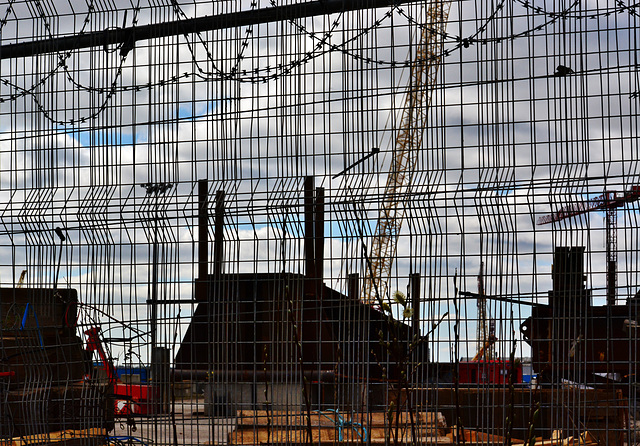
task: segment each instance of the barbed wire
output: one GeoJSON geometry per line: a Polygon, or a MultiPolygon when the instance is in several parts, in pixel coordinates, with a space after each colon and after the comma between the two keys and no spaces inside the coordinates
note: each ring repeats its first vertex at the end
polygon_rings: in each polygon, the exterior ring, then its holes
{"type": "MultiPolygon", "coordinates": [[[[168,78],[136,85],[118,85],[129,52],[122,52],[109,87],[89,86],[77,81],[70,71],[67,62],[74,52],[58,53],[59,64],[30,87],[20,86],[6,79],[0,80],[5,86],[9,86],[15,92],[4,97],[0,96],[0,102],[13,101],[28,95],[32,96],[37,109],[47,119],[59,125],[73,125],[94,119],[106,109],[116,92],[139,92],[156,88],[163,88],[189,78],[197,78],[204,81],[219,81],[226,80],[252,84],[269,82],[288,75],[317,58],[336,52],[372,66],[404,67],[425,62],[420,60],[393,60],[375,59],[348,49],[349,45],[365,36],[382,28],[385,22],[396,12],[410,24],[422,29],[426,26],[399,6],[393,6],[369,26],[338,44],[330,42],[340,23],[343,13],[331,22],[330,29],[321,33],[313,32],[297,21],[288,20],[298,33],[305,35],[315,42],[313,49],[286,63],[246,69],[240,68],[254,31],[254,26],[247,27],[236,55],[230,58],[235,63],[227,72],[218,67],[202,33],[196,33],[198,42],[205,50],[206,58],[212,65],[213,70],[204,68],[198,59],[194,45],[188,38],[188,29],[182,34],[196,71],[175,74],[168,78]],[[62,69],[70,83],[80,90],[105,95],[93,112],[84,116],[67,119],[56,118],[51,111],[47,110],[37,98],[36,91],[62,69]]],[[[515,0],[538,15],[550,17],[547,21],[522,31],[505,36],[479,38],[487,29],[489,24],[498,17],[505,5],[505,0],[501,0],[494,8],[482,25],[465,37],[449,33],[442,34],[443,41],[450,44],[441,54],[432,57],[448,57],[458,50],[467,48],[475,44],[497,43],[522,38],[543,30],[561,19],[569,18],[593,18],[626,11],[633,12],[638,4],[626,5],[620,0],[615,0],[619,7],[613,10],[596,14],[572,15],[571,11],[581,4],[580,0],[575,0],[561,12],[548,11],[525,0],[515,0]]],[[[79,35],[84,34],[94,11],[93,0],[90,4],[79,35]]],[[[171,0],[171,5],[177,18],[189,19],[176,0],[171,0]]],[[[40,5],[38,11],[50,38],[55,37],[40,5]]],[[[132,21],[135,28],[141,8],[138,0],[132,21]]],[[[257,8],[257,1],[252,1],[251,10],[257,8]]],[[[278,6],[275,0],[269,0],[272,7],[278,6]]],[[[440,34],[438,30],[431,28],[426,31],[440,34]]],[[[632,92],[630,98],[636,98],[636,94],[632,92]]],[[[5,14],[10,12],[10,6],[5,14]]]]}

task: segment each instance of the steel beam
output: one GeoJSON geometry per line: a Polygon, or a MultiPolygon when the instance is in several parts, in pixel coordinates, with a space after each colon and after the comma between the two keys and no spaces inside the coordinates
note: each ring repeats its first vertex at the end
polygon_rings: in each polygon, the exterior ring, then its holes
{"type": "Polygon", "coordinates": [[[0,59],[10,59],[58,52],[63,53],[85,48],[127,43],[129,45],[138,41],[224,29],[297,19],[365,9],[374,9],[415,2],[417,0],[324,0],[307,2],[253,10],[242,11],[203,17],[125,28],[109,29],[49,39],[8,44],[0,46],[0,59]]]}

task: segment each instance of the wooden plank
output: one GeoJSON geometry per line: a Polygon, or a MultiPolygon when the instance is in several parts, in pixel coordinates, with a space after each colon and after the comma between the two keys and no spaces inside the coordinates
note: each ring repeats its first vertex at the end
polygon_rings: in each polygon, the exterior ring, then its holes
{"type": "Polygon", "coordinates": [[[23,446],[59,443],[71,440],[75,440],[92,438],[93,439],[104,437],[106,442],[107,429],[97,428],[89,428],[91,429],[73,430],[68,430],[52,432],[41,434],[18,437],[15,437],[10,440],[3,440],[0,445],[5,446],[23,446]]]}
{"type": "MultiPolygon", "coordinates": [[[[229,444],[253,444],[269,442],[287,442],[291,443],[306,442],[308,429],[299,427],[291,428],[271,428],[262,426],[254,429],[238,429],[229,433],[229,444]]],[[[417,442],[426,438],[445,438],[446,434],[435,429],[416,429],[414,434],[408,426],[398,430],[398,441],[402,443],[414,443],[414,435],[417,442]]],[[[312,437],[311,442],[338,441],[340,436],[340,430],[335,426],[316,426],[311,429],[312,437]]],[[[393,439],[396,433],[395,429],[381,428],[371,428],[366,430],[366,436],[374,442],[379,440],[383,442],[387,438],[393,439]]],[[[342,430],[343,441],[360,441],[365,434],[363,430],[346,425],[342,430]]]]}
{"type": "MultiPolygon", "coordinates": [[[[398,441],[398,446],[415,446],[420,444],[427,445],[449,445],[453,444],[450,438],[446,437],[427,437],[419,440],[419,443],[398,441]]],[[[360,441],[322,441],[320,442],[310,443],[314,446],[352,446],[365,444],[360,441]]],[[[268,444],[274,446],[309,446],[309,443],[301,442],[303,443],[283,443],[271,442],[262,444],[268,444]]],[[[386,440],[382,439],[371,439],[370,444],[379,445],[386,445],[386,440]]]]}
{"type": "MultiPolygon", "coordinates": [[[[307,427],[307,412],[266,411],[262,410],[253,411],[243,410],[238,412],[237,424],[239,428],[259,426],[296,426],[307,427]]],[[[371,427],[389,427],[387,413],[377,413],[339,413],[343,419],[371,427]]],[[[441,429],[446,429],[447,425],[445,418],[441,413],[429,412],[419,412],[413,414],[415,426],[431,426],[441,429]]],[[[310,415],[312,426],[334,426],[336,422],[336,413],[331,411],[312,411],[310,415]]],[[[402,412],[399,418],[399,425],[411,425],[411,418],[408,413],[402,412]]],[[[396,415],[393,414],[391,426],[396,425],[396,415]]]]}
{"type": "MultiPolygon", "coordinates": [[[[256,411],[243,410],[238,412],[238,416],[237,420],[238,428],[252,428],[255,426],[265,426],[280,427],[284,426],[295,427],[307,427],[307,412],[266,411],[262,410],[256,411]]],[[[318,412],[314,411],[310,415],[311,423],[313,427],[322,426],[335,426],[335,414],[327,413],[328,418],[325,416],[321,416],[318,412]]]]}
{"type": "MultiPolygon", "coordinates": [[[[268,442],[286,442],[291,443],[302,442],[306,442],[308,430],[304,428],[268,428],[262,427],[257,429],[241,429],[234,431],[229,434],[229,442],[232,444],[254,444],[268,442]]],[[[340,434],[339,430],[334,426],[329,427],[316,427],[311,429],[312,439],[313,442],[330,441],[338,441],[340,434]]],[[[360,430],[355,430],[350,427],[344,427],[342,430],[343,440],[348,441],[361,441],[360,435],[364,433],[360,430]]],[[[379,433],[374,433],[379,437],[379,433]]]]}
{"type": "MultiPolygon", "coordinates": [[[[268,444],[276,445],[283,444],[292,445],[303,444],[308,445],[307,438],[307,431],[302,429],[276,430],[269,431],[265,429],[255,431],[241,430],[233,432],[229,435],[229,443],[233,445],[245,445],[268,444]]],[[[362,444],[363,440],[358,435],[353,432],[343,431],[343,441],[339,441],[338,433],[335,429],[331,430],[323,429],[312,430],[311,444],[316,446],[327,444],[362,444]]],[[[410,435],[398,439],[398,444],[403,445],[428,444],[452,444],[453,442],[451,438],[444,436],[417,437],[415,442],[410,435]]],[[[368,438],[371,444],[386,444],[386,437],[383,435],[368,438]]]]}
{"type": "MultiPolygon", "coordinates": [[[[447,425],[444,416],[439,412],[418,412],[413,414],[413,422],[417,425],[434,425],[440,428],[446,429],[447,425]]],[[[362,415],[365,420],[371,417],[370,426],[385,426],[390,424],[396,425],[396,414],[393,412],[391,423],[389,423],[388,415],[385,413],[371,413],[362,415]]],[[[411,414],[405,412],[401,412],[399,418],[399,424],[404,424],[409,425],[411,422],[411,414]]],[[[359,419],[358,417],[354,417],[355,419],[359,419]]]]}
{"type": "MultiPolygon", "coordinates": [[[[268,429],[262,428],[255,430],[250,430],[244,429],[231,432],[229,436],[229,443],[238,445],[247,444],[280,443],[307,443],[307,429],[268,429]]],[[[334,442],[337,438],[337,433],[335,429],[317,429],[312,429],[311,441],[315,443],[326,441],[334,442]]]]}
{"type": "MultiPolygon", "coordinates": [[[[451,432],[448,436],[453,442],[475,445],[504,445],[506,441],[505,437],[469,429],[462,429],[462,438],[457,437],[459,433],[457,427],[453,425],[451,432]]],[[[524,440],[518,439],[511,439],[510,445],[514,445],[525,444],[524,440]]]]}
{"type": "MultiPolygon", "coordinates": [[[[422,412],[414,414],[413,426],[410,417],[407,413],[400,414],[398,424],[389,425],[386,413],[354,413],[349,419],[346,414],[341,414],[343,427],[336,413],[331,411],[315,412],[310,413],[312,443],[317,444],[325,442],[339,442],[340,430],[344,441],[361,441],[366,428],[366,436],[373,442],[385,442],[387,438],[393,438],[397,434],[399,443],[413,444],[414,440],[427,439],[432,442],[437,441],[443,444],[452,442],[445,440],[447,428],[445,417],[440,413],[422,412]],[[350,423],[357,423],[364,427],[354,426],[350,423]]],[[[237,429],[229,434],[229,444],[285,443],[307,443],[307,412],[265,411],[252,411],[244,410],[238,412],[237,429]]]]}

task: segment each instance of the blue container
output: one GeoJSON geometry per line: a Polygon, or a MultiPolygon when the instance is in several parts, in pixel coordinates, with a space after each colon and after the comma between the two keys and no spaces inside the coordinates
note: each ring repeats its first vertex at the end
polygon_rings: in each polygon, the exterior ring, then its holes
{"type": "Polygon", "coordinates": [[[123,375],[140,375],[140,383],[147,383],[148,381],[149,370],[148,367],[140,366],[136,367],[128,366],[120,366],[116,368],[116,372],[117,378],[121,380],[123,375]]]}

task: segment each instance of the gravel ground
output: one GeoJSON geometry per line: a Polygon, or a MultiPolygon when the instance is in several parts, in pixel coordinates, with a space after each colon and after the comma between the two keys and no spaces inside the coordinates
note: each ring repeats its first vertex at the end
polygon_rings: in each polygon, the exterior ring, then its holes
{"type": "Polygon", "coordinates": [[[228,433],[235,427],[235,419],[225,418],[213,418],[204,416],[204,405],[203,400],[184,400],[176,402],[175,415],[175,429],[171,415],[148,417],[137,416],[129,419],[123,418],[116,419],[115,431],[108,434],[118,437],[133,437],[130,442],[124,443],[151,445],[175,445],[177,440],[177,445],[222,445],[227,444],[228,433]]]}

